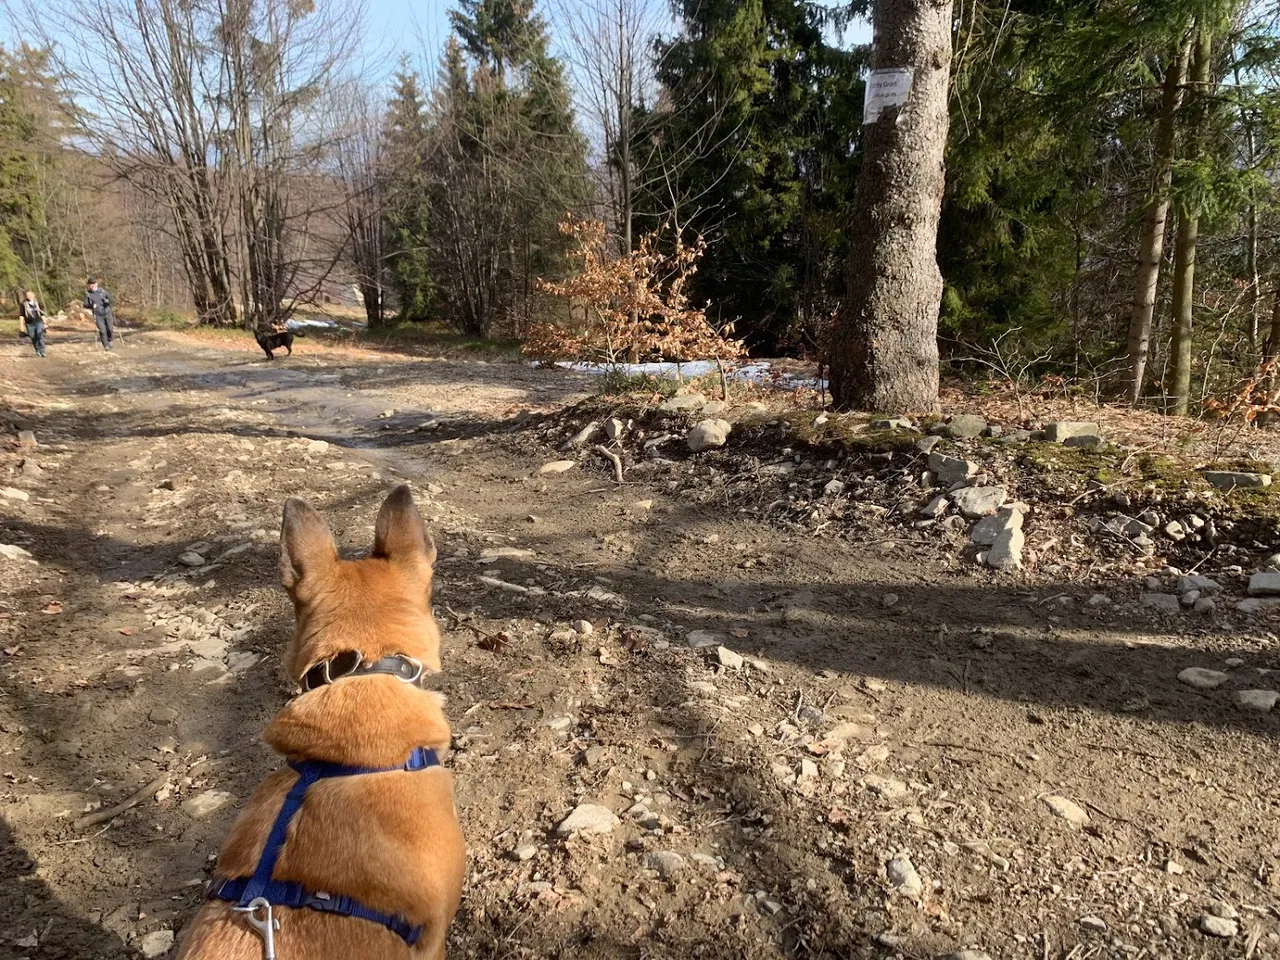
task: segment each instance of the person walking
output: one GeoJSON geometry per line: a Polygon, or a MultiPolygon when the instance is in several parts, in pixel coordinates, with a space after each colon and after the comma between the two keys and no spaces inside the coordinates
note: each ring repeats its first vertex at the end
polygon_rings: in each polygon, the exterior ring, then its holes
{"type": "Polygon", "coordinates": [[[94,321],[98,331],[99,339],[106,351],[111,351],[114,334],[114,317],[112,311],[112,299],[105,289],[100,288],[96,278],[89,278],[83,307],[92,312],[94,321]]]}
{"type": "Polygon", "coordinates": [[[20,323],[23,330],[30,339],[38,356],[46,357],[46,324],[41,310],[37,302],[33,291],[27,290],[21,305],[20,323]]]}

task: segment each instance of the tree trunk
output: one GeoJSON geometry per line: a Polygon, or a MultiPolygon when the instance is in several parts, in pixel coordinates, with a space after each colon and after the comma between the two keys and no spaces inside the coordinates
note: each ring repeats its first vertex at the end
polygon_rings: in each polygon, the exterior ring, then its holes
{"type": "Polygon", "coordinates": [[[878,0],[874,14],[873,71],[900,68],[912,70],[912,81],[905,105],[884,110],[876,121],[865,126],[865,154],[854,200],[850,234],[854,241],[847,265],[847,296],[841,308],[830,357],[830,384],[834,403],[839,410],[859,408],[892,413],[937,410],[939,384],[937,326],[943,286],[936,255],[937,231],[945,183],[944,153],[949,127],[948,99],[951,52],[952,3],[948,0],[878,0]]]}
{"type": "MultiPolygon", "coordinates": [[[[1193,329],[1192,331],[1196,250],[1200,213],[1198,200],[1192,197],[1180,214],[1175,251],[1175,269],[1173,299],[1173,353],[1174,357],[1173,414],[1184,417],[1189,410],[1193,329]]],[[[1200,151],[1209,96],[1212,37],[1209,29],[1201,27],[1196,42],[1191,77],[1193,105],[1187,138],[1188,152],[1194,155],[1200,151]]]]}
{"type": "Polygon", "coordinates": [[[1130,403],[1136,403],[1141,395],[1145,377],[1160,267],[1163,256],[1165,230],[1170,203],[1177,115],[1182,99],[1190,52],[1190,43],[1179,46],[1166,72],[1156,133],[1153,166],[1153,184],[1138,255],[1137,281],[1133,300],[1128,341],[1128,369],[1127,396],[1130,403]]]}

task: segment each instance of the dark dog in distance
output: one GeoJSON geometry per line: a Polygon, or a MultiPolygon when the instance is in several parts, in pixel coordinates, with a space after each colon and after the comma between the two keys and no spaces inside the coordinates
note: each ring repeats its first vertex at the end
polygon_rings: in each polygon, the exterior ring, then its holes
{"type": "Polygon", "coordinates": [[[285,327],[273,327],[266,330],[259,330],[255,332],[255,338],[258,344],[265,352],[269,361],[274,359],[273,351],[282,347],[286,349],[288,355],[292,354],[292,344],[295,336],[302,337],[306,335],[301,332],[295,332],[285,327]]]}

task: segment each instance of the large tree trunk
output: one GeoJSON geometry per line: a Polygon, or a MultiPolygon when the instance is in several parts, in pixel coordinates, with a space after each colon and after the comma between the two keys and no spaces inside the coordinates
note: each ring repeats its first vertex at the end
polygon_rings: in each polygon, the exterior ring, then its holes
{"type": "MultiPolygon", "coordinates": [[[[1193,332],[1192,328],[1196,250],[1200,213],[1198,203],[1192,200],[1180,214],[1175,251],[1175,269],[1173,299],[1173,345],[1174,373],[1172,413],[1184,417],[1189,410],[1193,332]]],[[[1205,117],[1209,101],[1210,67],[1213,37],[1207,28],[1201,27],[1195,46],[1194,60],[1191,72],[1192,97],[1194,101],[1187,139],[1189,150],[1193,155],[1201,149],[1205,117]]]]}
{"type": "Polygon", "coordinates": [[[1190,44],[1178,47],[1166,72],[1155,139],[1152,186],[1138,257],[1136,287],[1132,305],[1128,344],[1127,397],[1135,404],[1141,395],[1145,377],[1160,268],[1171,193],[1177,113],[1181,104],[1189,59],[1190,44]]]}
{"type": "Polygon", "coordinates": [[[885,109],[876,121],[865,127],[865,156],[855,196],[851,227],[852,248],[847,265],[847,296],[841,308],[831,351],[829,380],[836,408],[895,412],[936,410],[939,385],[937,327],[943,284],[936,256],[937,231],[944,188],[944,153],[949,127],[948,103],[952,7],[950,0],[878,0],[874,14],[875,43],[871,69],[909,68],[913,79],[905,105],[885,109]]]}

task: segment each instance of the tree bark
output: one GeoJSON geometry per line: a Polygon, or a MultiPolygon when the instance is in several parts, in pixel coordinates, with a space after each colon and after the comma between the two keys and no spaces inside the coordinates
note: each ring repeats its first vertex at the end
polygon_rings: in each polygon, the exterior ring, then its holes
{"type": "MultiPolygon", "coordinates": [[[[1175,267],[1173,297],[1173,415],[1185,416],[1189,410],[1193,335],[1193,312],[1195,264],[1200,211],[1198,199],[1190,198],[1180,214],[1175,251],[1175,267]]],[[[1209,29],[1201,27],[1195,45],[1195,53],[1191,72],[1192,98],[1194,102],[1187,136],[1188,152],[1194,154],[1200,150],[1209,95],[1212,36],[1209,29]]]]}
{"type": "Polygon", "coordinates": [[[838,409],[868,409],[890,413],[937,410],[939,384],[937,327],[943,284],[936,256],[937,231],[945,183],[944,152],[949,128],[948,99],[951,52],[952,3],[948,0],[878,0],[874,14],[875,43],[871,69],[909,68],[913,79],[906,104],[885,110],[875,122],[865,126],[865,153],[851,217],[852,248],[847,265],[847,294],[839,316],[830,356],[830,384],[834,403],[838,409]]]}
{"type": "Polygon", "coordinates": [[[1145,378],[1156,296],[1171,194],[1177,114],[1181,104],[1190,53],[1190,44],[1182,44],[1176,51],[1165,76],[1156,133],[1153,166],[1153,183],[1139,249],[1136,285],[1132,306],[1128,343],[1128,362],[1127,397],[1130,403],[1136,403],[1141,395],[1145,378]]]}

